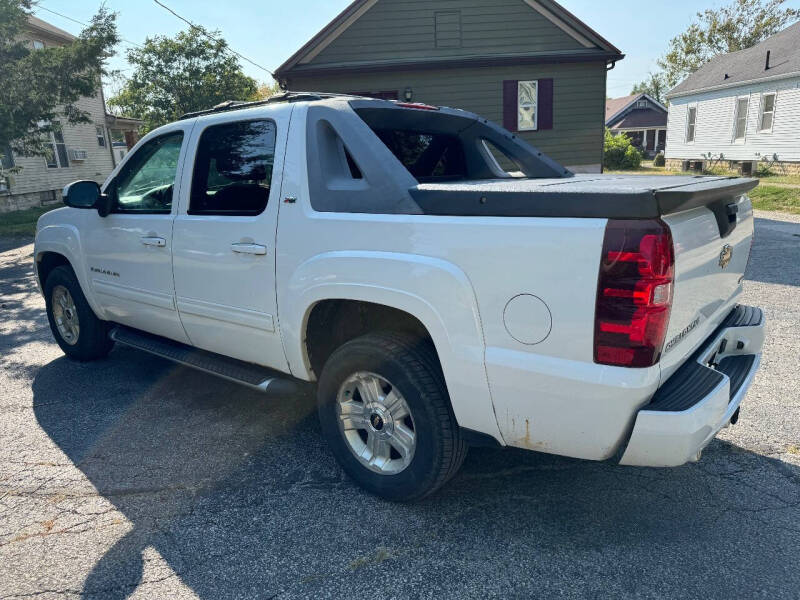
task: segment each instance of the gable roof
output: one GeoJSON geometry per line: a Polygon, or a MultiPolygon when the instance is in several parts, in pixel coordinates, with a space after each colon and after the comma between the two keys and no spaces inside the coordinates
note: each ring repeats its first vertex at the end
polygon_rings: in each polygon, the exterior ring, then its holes
{"type": "Polygon", "coordinates": [[[634,94],[628,96],[606,100],[605,118],[607,122],[613,117],[626,108],[633,102],[641,96],[641,94],[634,94]]]}
{"type": "Polygon", "coordinates": [[[667,98],[682,96],[703,91],[725,88],[765,80],[778,79],[792,75],[800,75],[800,21],[750,48],[715,57],[701,67],[668,93],[667,98]],[[769,68],[767,69],[767,51],[770,51],[769,68]]]}
{"type": "MultiPolygon", "coordinates": [[[[355,0],[275,70],[276,78],[282,78],[295,68],[311,61],[380,0],[355,0]]],[[[620,50],[559,4],[553,0],[521,0],[526,4],[538,12],[576,40],[587,50],[599,51],[610,61],[620,60],[625,57],[620,50]]]]}
{"type": "Polygon", "coordinates": [[[622,113],[642,98],[646,99],[653,104],[655,108],[659,108],[666,115],[668,110],[665,106],[646,93],[639,93],[623,97],[612,99],[607,99],[606,104],[605,121],[606,125],[610,127],[622,113]]]}
{"type": "Polygon", "coordinates": [[[27,19],[29,28],[33,32],[40,31],[50,36],[66,42],[71,42],[77,38],[69,33],[41,19],[32,15],[28,15],[27,19]]]}

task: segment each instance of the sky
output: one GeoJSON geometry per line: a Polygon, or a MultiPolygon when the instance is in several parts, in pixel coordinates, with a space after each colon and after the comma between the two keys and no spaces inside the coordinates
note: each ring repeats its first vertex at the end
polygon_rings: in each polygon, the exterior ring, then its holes
{"type": "MultiPolygon", "coordinates": [[[[232,48],[263,67],[273,70],[323,27],[349,4],[350,0],[218,0],[161,0],[181,16],[210,29],[219,29],[232,48]]],[[[562,5],[625,53],[626,57],[609,73],[607,94],[611,97],[628,95],[634,84],[646,78],[649,72],[657,70],[656,60],[665,52],[669,40],[686,29],[700,9],[721,6],[729,2],[717,0],[670,0],[666,2],[651,2],[639,0],[561,0],[562,5]]],[[[118,25],[121,37],[128,41],[121,43],[109,67],[120,71],[123,75],[131,70],[125,59],[125,50],[152,35],[173,35],[188,26],[151,0],[105,0],[106,7],[118,13],[118,25]]],[[[80,33],[81,25],[46,10],[54,11],[78,21],[87,22],[100,6],[102,0],[39,0],[36,16],[71,33],[80,33]]],[[[251,64],[242,61],[244,72],[260,81],[271,82],[270,74],[251,64]]],[[[788,0],[785,6],[800,8],[800,0],[788,0]]],[[[107,92],[115,90],[115,83],[106,81],[107,92]]]]}

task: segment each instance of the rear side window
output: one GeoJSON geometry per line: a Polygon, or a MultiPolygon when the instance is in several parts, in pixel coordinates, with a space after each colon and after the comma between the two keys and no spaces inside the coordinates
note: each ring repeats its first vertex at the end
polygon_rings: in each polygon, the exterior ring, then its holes
{"type": "Polygon", "coordinates": [[[461,140],[456,136],[440,133],[430,133],[400,129],[376,129],[375,133],[394,155],[419,182],[450,181],[467,179],[467,174],[465,156],[461,140]]]}
{"type": "Polygon", "coordinates": [[[192,182],[189,214],[200,215],[254,216],[264,211],[268,201],[274,161],[276,137],[276,127],[274,122],[269,120],[256,120],[221,124],[208,127],[201,136],[198,145],[192,182]]]}

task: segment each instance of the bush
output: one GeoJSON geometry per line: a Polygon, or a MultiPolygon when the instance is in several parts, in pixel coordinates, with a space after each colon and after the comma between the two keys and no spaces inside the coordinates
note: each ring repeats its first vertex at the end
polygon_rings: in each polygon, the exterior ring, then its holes
{"type": "Polygon", "coordinates": [[[658,152],[655,157],[654,159],[654,163],[653,163],[655,167],[665,167],[665,156],[663,152],[658,152]]]}
{"type": "Polygon", "coordinates": [[[641,166],[642,156],[640,151],[633,146],[629,137],[624,134],[612,135],[610,130],[606,129],[605,133],[604,148],[604,168],[614,170],[622,170],[637,169],[641,166]]]}

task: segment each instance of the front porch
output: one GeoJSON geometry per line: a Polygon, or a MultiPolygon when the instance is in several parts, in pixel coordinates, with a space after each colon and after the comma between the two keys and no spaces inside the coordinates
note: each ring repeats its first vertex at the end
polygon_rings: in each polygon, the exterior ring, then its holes
{"type": "Polygon", "coordinates": [[[638,128],[636,129],[613,129],[611,130],[614,135],[622,133],[628,136],[631,140],[632,144],[646,156],[651,158],[660,152],[665,151],[666,141],[666,128],[638,128]]]}

